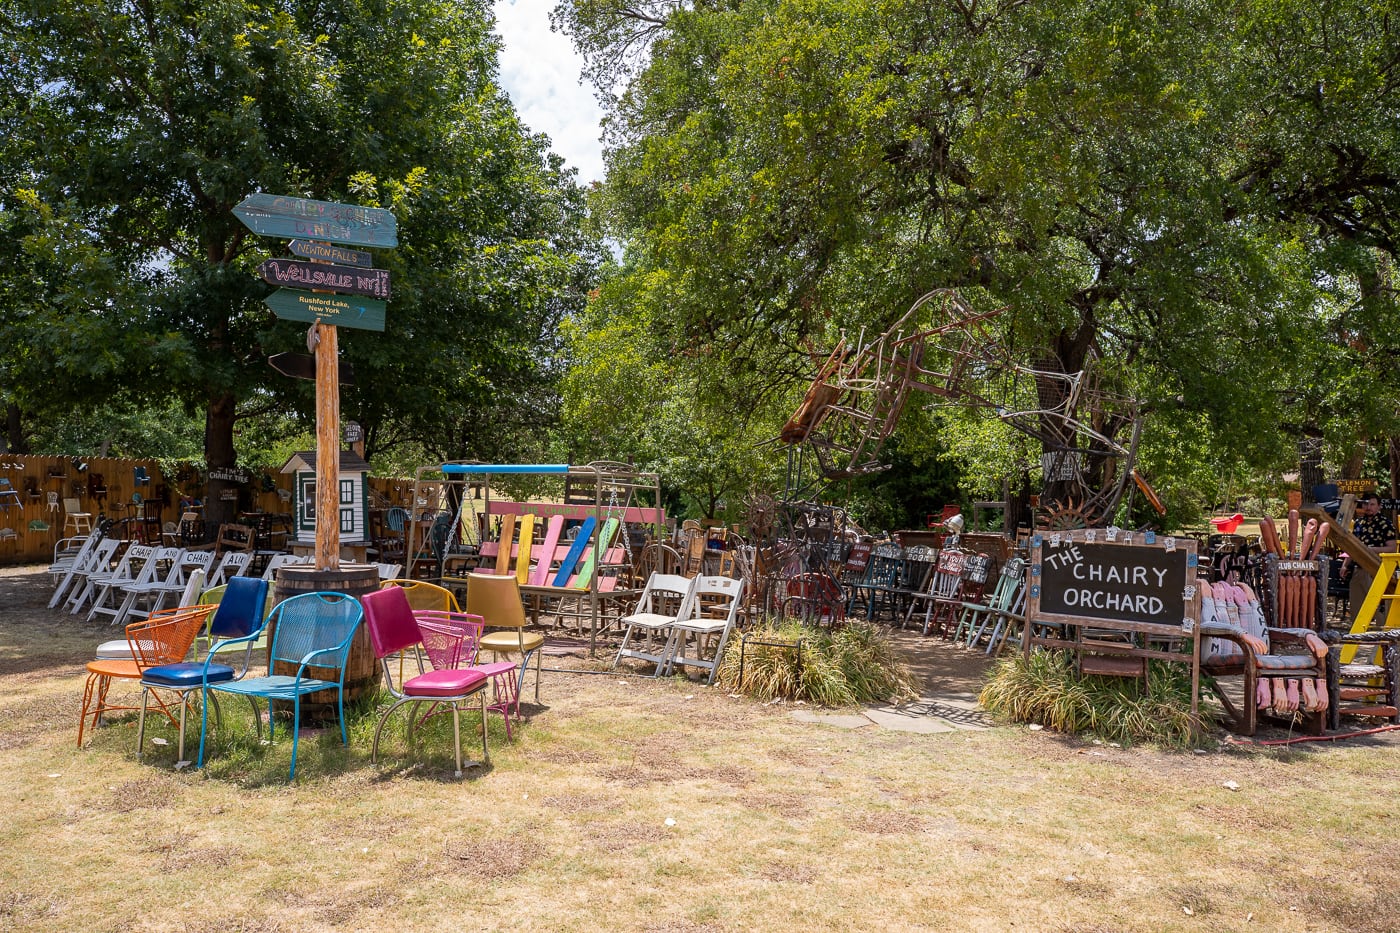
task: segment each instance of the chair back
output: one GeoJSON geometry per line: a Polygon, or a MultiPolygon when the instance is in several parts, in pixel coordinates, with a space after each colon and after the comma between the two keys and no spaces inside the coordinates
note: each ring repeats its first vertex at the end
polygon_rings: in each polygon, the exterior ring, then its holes
{"type": "Polygon", "coordinates": [[[894,588],[899,585],[903,562],[903,550],[899,546],[886,544],[875,548],[868,563],[865,585],[880,588],[894,588]]]}
{"type": "Polygon", "coordinates": [[[460,668],[474,662],[479,651],[479,644],[484,628],[484,621],[481,616],[433,610],[414,610],[413,615],[421,635],[423,647],[434,669],[439,670],[460,668]]]}
{"type": "Polygon", "coordinates": [[[222,584],[245,572],[251,564],[252,554],[246,551],[224,551],[218,564],[208,577],[212,581],[222,584]]]}
{"type": "Polygon", "coordinates": [[[203,591],[203,586],[205,579],[205,572],[203,567],[195,567],[189,571],[185,581],[185,585],[177,605],[179,607],[188,607],[197,605],[203,591]]]}
{"type": "Polygon", "coordinates": [[[527,624],[517,579],[513,576],[498,576],[488,573],[473,572],[468,577],[465,612],[483,617],[486,625],[491,627],[523,629],[527,624]]]}
{"type": "Polygon", "coordinates": [[[433,610],[457,612],[461,611],[457,600],[452,591],[444,587],[423,581],[406,579],[392,579],[381,582],[381,588],[402,588],[412,610],[433,610]]]}
{"type": "Polygon", "coordinates": [[[216,606],[220,604],[227,589],[227,583],[208,588],[202,592],[199,598],[199,605],[216,606]]]}
{"type": "Polygon", "coordinates": [[[691,593],[689,612],[684,614],[680,618],[693,618],[722,609],[729,624],[733,622],[738,610],[744,587],[743,581],[734,578],[704,575],[697,577],[691,593]]]}
{"type": "Polygon", "coordinates": [[[66,497],[62,499],[65,515],[82,514],[83,511],[79,499],[75,497],[66,497]]]}
{"type": "Polygon", "coordinates": [[[676,617],[682,617],[688,610],[694,587],[694,578],[687,578],[679,574],[670,574],[654,572],[649,577],[636,607],[637,612],[649,612],[664,615],[669,615],[665,608],[668,602],[677,605],[676,617]]]}
{"type": "Polygon", "coordinates": [[[421,642],[422,637],[406,592],[402,587],[387,586],[359,597],[364,613],[364,620],[368,629],[376,659],[381,659],[398,653],[421,642]]]}
{"type": "Polygon", "coordinates": [[[934,597],[947,599],[955,597],[961,588],[963,574],[967,564],[968,554],[964,551],[946,546],[941,552],[931,582],[930,592],[934,597]]]}
{"type": "Polygon", "coordinates": [[[276,628],[269,655],[269,670],[280,660],[298,667],[308,655],[317,654],[308,663],[317,667],[339,669],[342,678],[352,638],[363,617],[363,607],[353,596],[334,592],[302,593],[284,600],[275,607],[269,625],[275,620],[276,628]]]}
{"type": "Polygon", "coordinates": [[[920,591],[926,583],[928,576],[937,563],[939,551],[933,547],[922,545],[906,548],[901,569],[900,588],[913,592],[920,591]]]}
{"type": "Polygon", "coordinates": [[[217,639],[245,637],[259,630],[263,623],[268,585],[266,581],[259,578],[236,577],[228,581],[210,626],[210,636],[217,639]]]}
{"type": "Polygon", "coordinates": [[[125,629],[132,656],[142,668],[182,661],[189,652],[199,631],[212,611],[212,607],[184,607],[177,611],[130,624],[125,629]]]}

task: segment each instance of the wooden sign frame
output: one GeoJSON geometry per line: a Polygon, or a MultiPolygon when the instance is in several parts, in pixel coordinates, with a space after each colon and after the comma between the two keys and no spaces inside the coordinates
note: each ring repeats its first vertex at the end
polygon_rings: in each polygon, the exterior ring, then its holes
{"type": "Polygon", "coordinates": [[[1199,630],[1201,599],[1197,543],[1194,539],[1112,529],[1078,529],[1037,533],[1030,540],[1024,656],[1036,646],[1107,655],[1191,663],[1192,672],[1192,716],[1198,712],[1199,684],[1199,630]],[[1190,656],[1150,643],[1183,639],[1190,640],[1190,656]],[[1061,586],[1067,581],[1082,585],[1068,598],[1061,586]],[[1060,634],[1039,634],[1036,626],[1058,626],[1060,634]],[[1123,634],[1143,636],[1129,640],[1112,640],[1123,634]],[[1071,611],[1078,604],[1087,607],[1082,612],[1071,611]],[[1144,560],[1131,560],[1138,553],[1144,560]]]}

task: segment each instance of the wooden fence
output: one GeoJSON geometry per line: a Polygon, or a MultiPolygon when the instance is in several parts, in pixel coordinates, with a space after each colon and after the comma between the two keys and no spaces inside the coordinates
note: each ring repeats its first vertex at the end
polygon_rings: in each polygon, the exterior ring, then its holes
{"type": "MultiPolygon", "coordinates": [[[[139,504],[146,514],[156,513],[161,522],[178,522],[183,502],[205,499],[207,491],[204,472],[191,465],[180,465],[172,476],[166,476],[156,461],[143,459],[59,457],[0,454],[0,478],[9,480],[9,487],[0,482],[0,565],[48,563],[56,542],[65,535],[65,499],[76,499],[81,512],[121,519],[135,516],[139,504]],[[12,488],[19,499],[7,493],[12,488]]],[[[247,482],[235,486],[239,511],[291,512],[293,477],[271,470],[251,473],[247,482]]],[[[412,479],[370,476],[371,507],[410,506],[413,486],[412,479]]]]}

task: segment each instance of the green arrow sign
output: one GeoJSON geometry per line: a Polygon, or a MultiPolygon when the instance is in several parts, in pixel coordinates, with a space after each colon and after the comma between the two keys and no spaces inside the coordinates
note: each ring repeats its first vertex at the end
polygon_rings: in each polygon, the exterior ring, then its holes
{"type": "Polygon", "coordinates": [[[273,237],[310,239],[350,245],[389,247],[397,246],[397,230],[395,217],[387,210],[285,196],[255,194],[249,196],[232,209],[235,216],[256,234],[273,237]]]}
{"type": "Polygon", "coordinates": [[[321,321],[325,324],[384,332],[386,302],[366,297],[315,293],[283,287],[266,298],[265,303],[280,319],[309,322],[321,321]]]}

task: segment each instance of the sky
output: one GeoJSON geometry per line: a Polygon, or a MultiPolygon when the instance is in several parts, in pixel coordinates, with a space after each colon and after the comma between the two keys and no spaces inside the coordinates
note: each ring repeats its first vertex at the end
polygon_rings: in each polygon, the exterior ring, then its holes
{"type": "Polygon", "coordinates": [[[569,165],[578,169],[578,181],[582,186],[604,177],[600,139],[602,113],[589,86],[581,81],[582,61],[565,35],[550,31],[549,13],[559,0],[496,0],[497,31],[503,41],[500,63],[501,84],[513,101],[517,113],[530,130],[550,136],[552,150],[564,158],[569,165]]]}

